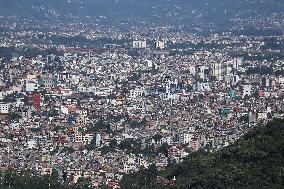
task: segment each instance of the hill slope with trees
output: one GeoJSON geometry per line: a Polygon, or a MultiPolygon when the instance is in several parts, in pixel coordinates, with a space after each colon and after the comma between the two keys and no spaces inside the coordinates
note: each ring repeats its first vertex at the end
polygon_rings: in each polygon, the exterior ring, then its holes
{"type": "Polygon", "coordinates": [[[214,188],[284,188],[284,120],[275,120],[266,125],[258,126],[244,136],[233,144],[216,152],[212,153],[200,151],[192,154],[180,164],[170,165],[165,171],[158,173],[156,168],[152,165],[148,170],[141,170],[140,172],[124,176],[122,183],[122,189],[139,189],[143,188],[160,189],[165,188],[182,189],[193,188],[191,189],[214,188]],[[156,179],[158,175],[170,181],[175,177],[176,179],[175,183],[171,186],[163,184],[156,179]]]}

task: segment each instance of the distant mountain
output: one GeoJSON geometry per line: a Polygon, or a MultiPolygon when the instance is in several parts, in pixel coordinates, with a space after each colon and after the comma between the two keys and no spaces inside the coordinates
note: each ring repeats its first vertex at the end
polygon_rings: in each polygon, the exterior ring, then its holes
{"type": "Polygon", "coordinates": [[[283,12],[284,8],[283,0],[9,0],[7,1],[2,1],[0,8],[0,15],[9,16],[18,16],[40,18],[54,18],[59,19],[76,16],[102,16],[114,21],[127,22],[133,19],[150,22],[177,23],[190,24],[196,22],[201,23],[205,22],[220,23],[224,21],[228,21],[233,18],[246,17],[255,17],[271,15],[275,13],[283,12]]]}
{"type": "Polygon", "coordinates": [[[180,164],[174,164],[167,167],[165,171],[158,173],[156,168],[152,165],[146,170],[124,176],[122,182],[121,189],[138,189],[142,188],[161,189],[205,189],[210,188],[215,189],[232,188],[284,188],[284,182],[283,172],[284,168],[284,120],[276,120],[269,123],[265,126],[258,126],[244,136],[233,144],[218,151],[213,153],[202,152],[193,153],[180,164]],[[162,184],[159,185],[156,179],[158,174],[171,181],[176,178],[175,186],[166,186],[162,184]]]}

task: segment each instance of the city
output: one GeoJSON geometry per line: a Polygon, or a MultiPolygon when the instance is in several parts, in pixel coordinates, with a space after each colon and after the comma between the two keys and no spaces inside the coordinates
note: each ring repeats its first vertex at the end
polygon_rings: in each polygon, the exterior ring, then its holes
{"type": "MultiPolygon", "coordinates": [[[[259,124],[265,124],[276,118],[284,119],[284,57],[283,12],[265,20],[250,20],[250,25],[264,25],[268,28],[279,28],[282,33],[265,35],[261,31],[258,35],[238,34],[246,24],[247,20],[237,21],[236,30],[204,34],[196,32],[188,32],[182,29],[176,32],[174,26],[156,27],[133,27],[126,31],[119,27],[93,26],[86,24],[78,24],[61,26],[56,24],[35,22],[14,17],[1,17],[0,52],[0,154],[1,171],[12,169],[20,172],[24,170],[35,175],[49,175],[56,171],[60,182],[70,185],[85,181],[92,188],[120,188],[124,175],[134,173],[155,165],[157,171],[162,171],[171,165],[183,162],[185,158],[198,151],[215,152],[234,143],[259,124]]],[[[161,183],[169,182],[162,179],[161,183]]]]}

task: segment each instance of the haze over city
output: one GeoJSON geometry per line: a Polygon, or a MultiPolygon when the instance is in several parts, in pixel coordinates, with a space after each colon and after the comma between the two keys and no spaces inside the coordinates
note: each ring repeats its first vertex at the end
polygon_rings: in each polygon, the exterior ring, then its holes
{"type": "Polygon", "coordinates": [[[1,0],[0,5],[0,189],[109,189],[113,188],[130,189],[181,189],[248,188],[283,188],[284,104],[283,98],[284,72],[284,0],[47,0],[1,0]]]}

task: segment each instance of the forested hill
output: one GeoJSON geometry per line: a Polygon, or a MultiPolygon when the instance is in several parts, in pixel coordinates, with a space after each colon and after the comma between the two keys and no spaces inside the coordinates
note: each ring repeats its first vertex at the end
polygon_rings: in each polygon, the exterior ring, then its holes
{"type": "Polygon", "coordinates": [[[128,21],[132,19],[137,19],[143,21],[154,21],[174,23],[182,23],[189,24],[195,22],[215,22],[233,19],[234,18],[243,18],[265,16],[283,12],[284,8],[283,0],[6,0],[1,0],[0,15],[9,16],[18,16],[40,18],[53,18],[61,19],[70,16],[70,17],[79,16],[104,16],[110,19],[128,21]]]}
{"type": "Polygon", "coordinates": [[[125,176],[122,182],[122,189],[139,189],[143,188],[160,189],[164,188],[183,189],[191,188],[196,189],[202,188],[206,189],[223,188],[284,188],[284,120],[276,120],[269,123],[265,126],[258,126],[248,133],[241,139],[237,141],[232,145],[222,149],[219,151],[214,153],[198,152],[193,154],[182,163],[177,165],[171,165],[164,172],[158,173],[155,166],[150,166],[149,170],[145,170],[129,175],[125,176]],[[158,174],[171,181],[175,175],[176,180],[175,184],[171,186],[158,183],[156,177],[158,174]]]}

